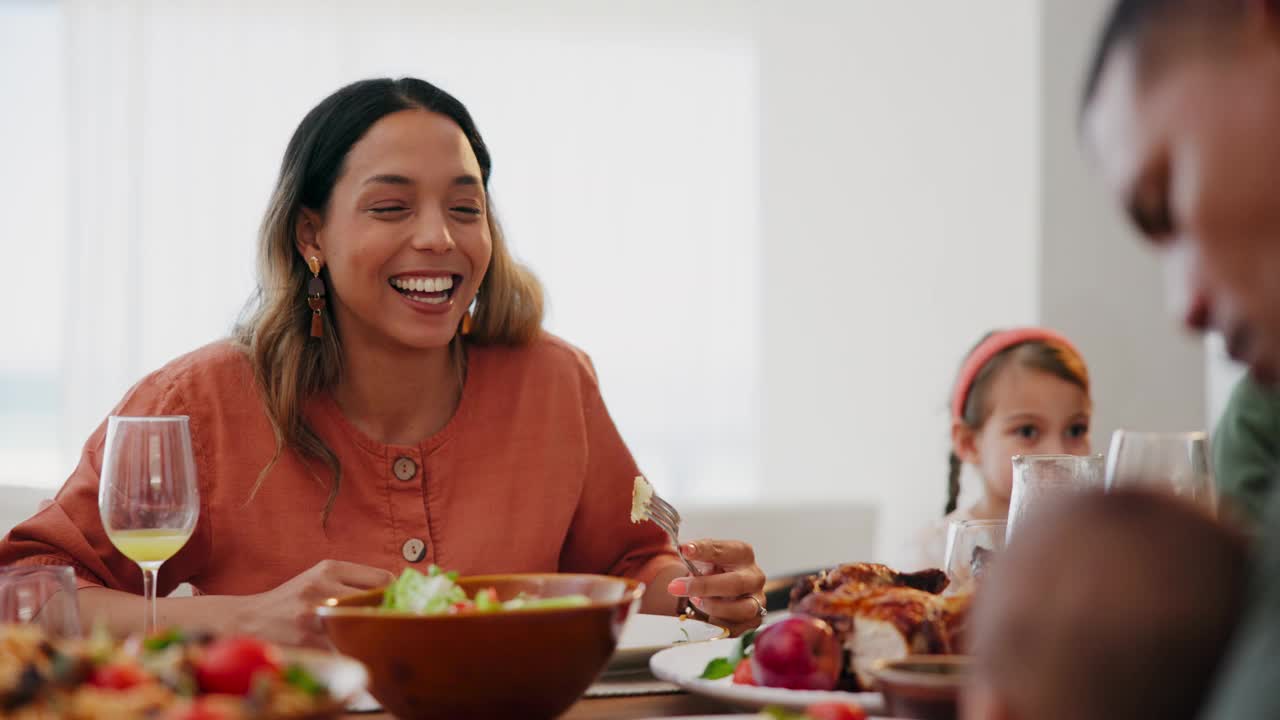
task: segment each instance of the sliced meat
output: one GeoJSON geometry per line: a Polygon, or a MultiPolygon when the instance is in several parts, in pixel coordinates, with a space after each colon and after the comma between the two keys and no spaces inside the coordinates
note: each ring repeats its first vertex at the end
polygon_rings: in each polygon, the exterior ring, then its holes
{"type": "Polygon", "coordinates": [[[851,677],[854,691],[866,691],[874,689],[874,681],[870,674],[871,667],[881,659],[894,660],[903,658],[913,654],[911,638],[903,634],[899,626],[894,622],[868,617],[857,617],[855,621],[855,629],[846,646],[849,666],[845,669],[846,674],[851,677]]]}
{"type": "Polygon", "coordinates": [[[968,638],[967,634],[969,614],[973,603],[974,593],[970,591],[950,596],[944,596],[940,611],[939,625],[944,635],[944,652],[952,654],[968,654],[968,638]]]}

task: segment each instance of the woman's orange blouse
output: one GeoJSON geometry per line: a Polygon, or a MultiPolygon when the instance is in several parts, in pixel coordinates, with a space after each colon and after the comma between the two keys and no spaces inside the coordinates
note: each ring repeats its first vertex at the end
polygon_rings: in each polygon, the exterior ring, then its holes
{"type": "MultiPolygon", "coordinates": [[[[466,574],[518,572],[578,572],[612,574],[648,581],[665,568],[680,565],[665,535],[650,523],[635,525],[629,519],[631,492],[637,467],[604,406],[591,362],[582,352],[553,336],[546,335],[522,347],[469,347],[467,380],[455,416],[442,430],[417,445],[393,446],[376,441],[352,426],[328,393],[310,399],[303,410],[308,424],[338,456],[343,471],[340,491],[327,523],[321,523],[331,478],[325,467],[286,450],[252,498],[254,483],[275,452],[275,440],[247,355],[227,341],[213,344],[178,359],[139,382],[112,412],[117,415],[189,415],[202,507],[196,531],[185,547],[161,568],[158,589],[163,595],[185,581],[202,593],[242,595],[269,590],[325,559],[345,560],[395,571],[434,564],[466,574]]],[[[73,564],[81,585],[142,592],[140,569],[113,547],[102,527],[97,500],[105,437],[105,422],[87,441],[80,462],[51,505],[14,529],[0,543],[0,564],[73,564]]]]}

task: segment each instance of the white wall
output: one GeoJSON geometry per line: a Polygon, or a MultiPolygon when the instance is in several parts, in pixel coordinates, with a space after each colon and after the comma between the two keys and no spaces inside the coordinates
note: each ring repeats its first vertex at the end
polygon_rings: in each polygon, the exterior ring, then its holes
{"type": "Polygon", "coordinates": [[[1042,107],[1041,227],[1042,243],[1039,291],[1043,322],[1058,328],[1078,342],[1091,368],[1096,408],[1093,430],[1094,449],[1105,453],[1113,430],[1122,427],[1150,430],[1194,430],[1207,428],[1204,342],[1183,332],[1165,300],[1162,274],[1154,253],[1143,247],[1118,210],[1104,194],[1081,149],[1077,123],[1081,84],[1097,32],[1111,0],[1043,0],[1039,94],[1042,107]]]}
{"type": "Polygon", "coordinates": [[[66,64],[47,51],[60,43],[62,29],[56,14],[45,11],[35,0],[0,3],[0,251],[7,260],[0,264],[0,305],[6,308],[3,334],[0,338],[0,481],[55,463],[57,451],[43,440],[56,433],[58,387],[46,371],[60,364],[63,337],[46,332],[52,318],[60,317],[66,309],[65,293],[58,290],[67,256],[63,243],[48,241],[50,237],[64,237],[66,230],[67,155],[65,145],[30,141],[44,132],[61,138],[66,132],[65,117],[54,111],[63,103],[62,79],[66,64]],[[34,58],[39,62],[17,62],[16,58],[34,58]],[[4,412],[11,407],[21,412],[4,412]]]}
{"type": "Polygon", "coordinates": [[[946,407],[950,384],[964,353],[987,328],[1035,321],[1037,299],[1036,4],[1019,0],[972,0],[968,2],[809,2],[769,3],[761,22],[764,272],[764,468],[768,497],[857,498],[882,503],[879,555],[894,557],[894,545],[915,526],[940,515],[945,499],[949,426],[946,407]]]}
{"type": "Polygon", "coordinates": [[[1159,266],[1124,224],[1084,160],[1075,124],[1081,77],[1109,0],[1016,0],[957,3],[811,2],[766,8],[761,28],[764,267],[769,278],[764,305],[764,466],[769,496],[856,497],[882,503],[878,555],[892,559],[903,532],[940,511],[946,472],[946,391],[963,352],[989,327],[1036,321],[1060,329],[1079,343],[1092,369],[1096,405],[1094,449],[1104,452],[1115,427],[1174,430],[1208,427],[1238,370],[1217,360],[1206,365],[1203,342],[1182,332],[1166,306],[1159,266]]]}
{"type": "Polygon", "coordinates": [[[17,325],[10,351],[37,348],[44,354],[22,366],[43,373],[56,392],[43,401],[51,417],[38,438],[19,444],[4,429],[30,427],[31,413],[0,365],[0,483],[57,484],[72,467],[84,438],[133,381],[174,357],[226,334],[252,288],[255,234],[286,140],[307,109],[339,86],[363,77],[414,75],[435,81],[464,100],[475,115],[496,160],[491,188],[512,248],[549,286],[548,328],[591,352],[615,418],[639,460],[664,491],[697,499],[759,493],[759,316],[758,115],[753,15],[729,6],[664,1],[605,4],[568,0],[538,4],[493,0],[466,4],[378,2],[316,4],[275,0],[124,0],[113,2],[27,3],[0,23],[27,41],[0,45],[0,68],[16,70],[0,87],[0,106],[31,106],[14,132],[0,136],[0,157],[13,145],[17,162],[0,167],[0,202],[17,199],[7,216],[22,222],[0,239],[16,256],[26,244],[61,250],[66,259],[13,267],[21,282],[0,284],[0,305],[18,306],[45,290],[59,304],[36,304],[17,325]],[[71,187],[52,187],[30,169],[39,166],[71,187]],[[32,462],[17,462],[29,446],[43,450],[32,462]]]}

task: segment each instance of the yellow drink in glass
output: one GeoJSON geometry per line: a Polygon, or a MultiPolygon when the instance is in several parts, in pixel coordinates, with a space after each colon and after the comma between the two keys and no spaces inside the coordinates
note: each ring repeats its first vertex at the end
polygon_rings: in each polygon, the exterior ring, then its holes
{"type": "Polygon", "coordinates": [[[122,554],[137,563],[163,562],[173,556],[186,544],[192,533],[189,529],[151,529],[123,530],[109,533],[109,539],[122,554]]]}

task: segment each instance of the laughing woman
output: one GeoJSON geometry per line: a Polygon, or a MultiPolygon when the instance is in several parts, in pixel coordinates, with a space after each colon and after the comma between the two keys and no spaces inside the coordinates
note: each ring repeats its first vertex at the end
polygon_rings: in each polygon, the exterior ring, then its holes
{"type": "MultiPolygon", "coordinates": [[[[581,351],[541,330],[542,299],[538,281],[510,256],[487,196],[491,158],[467,110],[454,97],[419,79],[356,82],[325,99],[305,117],[290,141],[261,233],[256,308],[232,338],[199,349],[150,374],[125,395],[113,415],[189,415],[202,502],[198,526],[189,543],[162,568],[160,595],[187,581],[198,596],[160,600],[160,623],[253,633],[286,643],[318,643],[308,611],[325,598],[383,585],[401,568],[436,564],[468,574],[496,572],[594,572],[630,577],[646,582],[645,612],[674,614],[684,597],[735,632],[759,624],[763,577],[745,543],[707,540],[684,549],[710,572],[692,579],[662,533],[651,524],[631,525],[628,514],[636,465],[605,409],[591,363],[581,351]]],[[[135,630],[142,620],[141,576],[136,565],[116,551],[102,529],[96,504],[106,425],[90,436],[78,466],[52,503],[0,542],[0,564],[70,564],[77,572],[84,616],[105,618],[118,633],[135,630]]]]}

